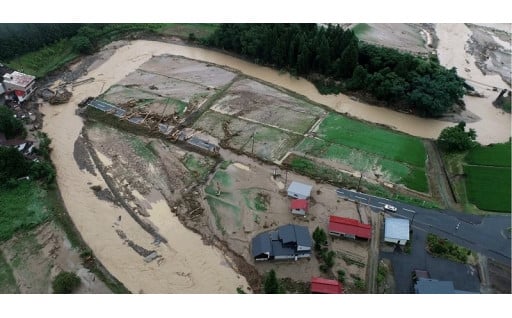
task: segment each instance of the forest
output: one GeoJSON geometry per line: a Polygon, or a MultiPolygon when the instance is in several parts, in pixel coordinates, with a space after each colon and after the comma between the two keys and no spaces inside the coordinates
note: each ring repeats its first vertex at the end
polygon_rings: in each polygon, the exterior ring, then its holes
{"type": "Polygon", "coordinates": [[[464,95],[464,81],[456,75],[455,69],[447,69],[440,65],[436,57],[425,58],[387,48],[360,42],[350,29],[346,30],[339,26],[330,25],[326,27],[315,24],[221,24],[217,30],[206,40],[204,44],[232,52],[250,59],[256,63],[286,70],[295,75],[303,76],[312,81],[322,94],[337,93],[355,93],[361,96],[369,96],[387,107],[405,109],[421,116],[430,117],[439,117],[451,109],[464,95]]]}

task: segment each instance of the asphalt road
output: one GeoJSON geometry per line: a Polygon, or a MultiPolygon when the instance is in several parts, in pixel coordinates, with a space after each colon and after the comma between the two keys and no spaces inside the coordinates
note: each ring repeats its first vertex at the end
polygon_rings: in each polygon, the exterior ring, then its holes
{"type": "Polygon", "coordinates": [[[412,270],[417,269],[423,270],[427,269],[430,273],[431,277],[443,281],[452,281],[456,289],[464,291],[480,293],[480,283],[479,276],[476,269],[471,265],[454,262],[443,258],[434,257],[425,251],[427,233],[420,231],[413,231],[412,236],[411,254],[407,254],[403,252],[380,252],[380,259],[385,258],[391,260],[392,264],[395,283],[395,293],[412,293],[412,283],[411,274],[412,270]]]}
{"type": "Polygon", "coordinates": [[[511,227],[511,218],[509,214],[499,215],[482,216],[472,215],[454,211],[446,210],[427,209],[391,200],[373,196],[362,193],[340,188],[336,190],[337,195],[352,201],[356,201],[370,206],[374,212],[378,212],[382,211],[385,204],[390,204],[397,208],[396,212],[387,212],[391,215],[411,220],[412,228],[429,233],[433,233],[448,240],[482,254],[499,262],[510,263],[511,259],[511,240],[505,234],[506,229],[511,227]]]}

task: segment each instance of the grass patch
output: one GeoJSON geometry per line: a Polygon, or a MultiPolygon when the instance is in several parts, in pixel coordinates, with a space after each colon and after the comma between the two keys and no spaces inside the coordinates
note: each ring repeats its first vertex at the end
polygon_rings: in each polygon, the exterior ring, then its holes
{"type": "Polygon", "coordinates": [[[470,150],[465,158],[465,162],[472,165],[484,165],[488,166],[511,167],[511,143],[510,141],[506,143],[496,144],[492,144],[488,146],[478,146],[470,150]]]}
{"type": "Polygon", "coordinates": [[[248,208],[254,211],[256,211],[263,212],[268,210],[268,195],[261,193],[261,191],[257,189],[242,189],[241,192],[244,198],[245,203],[248,208]]]}
{"type": "Polygon", "coordinates": [[[138,156],[139,156],[148,161],[152,163],[156,162],[157,158],[156,152],[152,145],[151,146],[151,142],[146,143],[139,138],[139,137],[131,135],[123,134],[123,136],[130,144],[132,148],[138,156]]]}
{"type": "Polygon", "coordinates": [[[379,261],[377,272],[377,286],[380,287],[386,280],[388,272],[387,268],[382,264],[379,261]]]}
{"type": "Polygon", "coordinates": [[[0,241],[4,241],[10,239],[17,231],[24,230],[30,230],[49,219],[50,214],[47,207],[46,196],[46,190],[42,189],[35,181],[21,181],[16,187],[9,189],[4,188],[0,189],[0,241]]]}
{"type": "Polygon", "coordinates": [[[443,239],[434,234],[429,233],[427,237],[427,251],[431,253],[434,257],[441,257],[457,262],[466,263],[468,260],[468,256],[471,255],[471,251],[468,249],[457,245],[451,242],[446,239],[443,239]]]}
{"type": "Polygon", "coordinates": [[[187,169],[192,172],[195,178],[199,180],[205,180],[214,164],[211,159],[204,157],[199,159],[197,155],[191,153],[187,153],[182,159],[182,162],[187,169]]]}
{"type": "Polygon", "coordinates": [[[194,34],[196,38],[201,39],[209,38],[208,37],[215,32],[219,25],[212,23],[168,23],[170,24],[165,24],[158,29],[157,30],[158,33],[169,36],[172,35],[184,38],[188,38],[190,33],[194,34]]]}
{"type": "Polygon", "coordinates": [[[18,286],[14,277],[12,269],[7,262],[1,250],[0,251],[0,294],[11,294],[20,293],[18,286]]]}
{"type": "Polygon", "coordinates": [[[397,184],[402,184],[411,189],[426,193],[429,189],[428,182],[424,168],[410,165],[405,163],[383,158],[377,155],[345,146],[326,142],[321,140],[310,138],[305,138],[299,143],[295,149],[304,153],[318,158],[322,158],[347,165],[358,171],[369,172],[375,169],[379,169],[382,174],[384,179],[397,184]]]}
{"type": "Polygon", "coordinates": [[[480,209],[489,211],[504,212],[511,212],[511,169],[509,168],[474,166],[467,165],[463,167],[466,174],[466,188],[469,201],[475,204],[480,209]]]}
{"type": "Polygon", "coordinates": [[[222,234],[222,235],[226,235],[226,231],[223,226],[222,223],[221,211],[230,211],[235,219],[236,226],[241,226],[240,212],[240,208],[236,206],[227,203],[212,196],[208,195],[206,199],[212,213],[215,219],[215,223],[217,228],[222,234]]]}
{"type": "Polygon", "coordinates": [[[354,33],[358,38],[369,31],[371,28],[372,27],[365,23],[359,23],[353,27],[352,30],[354,33]]]}
{"type": "Polygon", "coordinates": [[[80,55],[74,52],[73,52],[71,40],[67,39],[63,39],[51,45],[46,46],[39,50],[25,54],[6,63],[9,67],[37,77],[43,77],[48,73],[64,65],[80,55]]]}
{"type": "Polygon", "coordinates": [[[232,164],[232,161],[230,160],[224,160],[220,163],[219,167],[220,169],[225,170],[232,164]]]}
{"type": "MultiPolygon", "coordinates": [[[[359,179],[326,165],[320,164],[306,158],[292,154],[283,162],[292,170],[298,173],[309,177],[318,181],[330,183],[336,186],[347,188],[357,188],[359,179]]],[[[391,192],[392,190],[379,185],[369,183],[363,180],[361,183],[362,188],[365,188],[367,193],[377,196],[423,207],[426,208],[440,208],[439,204],[435,202],[391,192]]]]}
{"type": "Polygon", "coordinates": [[[426,155],[424,146],[420,139],[415,137],[396,132],[371,124],[366,123],[336,114],[331,114],[325,118],[319,126],[317,133],[318,136],[328,142],[343,145],[396,161],[403,162],[419,167],[425,167],[426,155]]]}

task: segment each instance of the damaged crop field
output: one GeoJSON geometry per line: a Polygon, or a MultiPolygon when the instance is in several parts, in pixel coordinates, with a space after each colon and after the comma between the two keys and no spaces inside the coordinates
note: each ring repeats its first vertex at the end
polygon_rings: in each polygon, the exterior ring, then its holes
{"type": "Polygon", "coordinates": [[[209,64],[173,56],[164,55],[154,57],[144,63],[118,83],[108,88],[99,98],[127,111],[126,117],[138,116],[146,119],[149,114],[159,116],[159,123],[175,125],[188,115],[202,106],[205,101],[219,89],[228,84],[235,78],[237,74],[209,64]]]}
{"type": "Polygon", "coordinates": [[[299,153],[318,158],[325,159],[329,162],[341,164],[348,170],[366,173],[366,177],[373,173],[375,179],[390,183],[402,184],[408,188],[422,192],[429,192],[428,184],[425,171],[426,153],[423,144],[420,139],[376,126],[351,119],[341,115],[331,114],[322,121],[313,132],[314,138],[306,138],[294,149],[299,153]]]}
{"type": "MultiPolygon", "coordinates": [[[[338,271],[345,272],[346,290],[361,291],[367,274],[369,241],[330,239],[327,246],[335,255],[334,265],[326,273],[320,256],[313,256],[309,261],[256,264],[250,252],[251,239],[257,234],[289,223],[304,225],[312,232],[318,227],[327,230],[329,215],[338,215],[369,223],[369,208],[337,198],[336,187],[322,183],[343,184],[355,188],[361,172],[375,176],[361,182],[364,189],[393,187],[392,183],[400,183],[411,189],[428,192],[425,170],[426,154],[420,139],[338,115],[285,91],[213,65],[179,57],[163,55],[153,57],[123,79],[106,90],[101,99],[124,109],[128,116],[137,113],[143,124],[128,130],[137,134],[126,133],[124,125],[117,125],[101,116],[91,116],[84,133],[92,158],[108,185],[108,189],[92,189],[99,198],[124,207],[130,215],[150,236],[151,240],[122,227],[122,222],[115,222],[113,228],[117,237],[144,261],[161,270],[161,264],[170,262],[179,267],[170,249],[191,250],[197,247],[176,245],[174,215],[189,229],[201,235],[203,242],[213,243],[234,259],[238,269],[251,283],[251,287],[258,288],[258,280],[271,269],[275,269],[278,276],[307,284],[312,276],[322,275],[335,279],[338,271]],[[307,217],[290,214],[290,202],[285,189],[292,180],[314,185],[307,217]],[[150,120],[174,126],[173,132],[159,138],[145,127],[150,120]],[[192,138],[203,141],[207,148],[213,145],[222,147],[211,152],[184,145],[192,138]],[[274,177],[274,171],[280,169],[282,163],[293,170],[274,177]]],[[[181,281],[174,273],[168,273],[171,280],[181,281]]]]}
{"type": "Polygon", "coordinates": [[[279,90],[250,79],[241,79],[233,83],[229,88],[204,115],[195,122],[194,128],[208,133],[221,141],[221,145],[239,152],[253,155],[268,161],[278,161],[300,141],[305,133],[326,113],[323,109],[286,94],[279,90]]]}

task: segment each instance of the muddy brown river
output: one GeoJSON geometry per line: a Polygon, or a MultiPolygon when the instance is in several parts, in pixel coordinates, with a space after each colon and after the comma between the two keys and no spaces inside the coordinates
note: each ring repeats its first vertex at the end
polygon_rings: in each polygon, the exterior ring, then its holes
{"type": "MultiPolygon", "coordinates": [[[[53,141],[52,159],[57,168],[57,179],[67,210],[84,239],[107,269],[133,292],[158,293],[235,293],[237,286],[247,286],[246,280],[235,272],[220,250],[203,244],[199,236],[185,228],[172,213],[164,200],[152,204],[154,214],[151,221],[169,241],[168,245],[152,246],[153,238],[143,230],[119,208],[110,203],[97,199],[90,187],[96,185],[107,186],[102,178],[80,170],[73,157],[74,144],[83,126],[82,119],[75,114],[78,102],[89,96],[96,96],[120,80],[154,55],[172,54],[231,67],[251,76],[301,94],[314,101],[325,105],[339,112],[345,112],[368,121],[387,125],[412,135],[429,138],[436,138],[442,129],[454,124],[437,120],[423,119],[354,101],[344,95],[320,95],[311,83],[303,79],[297,78],[220,53],[198,48],[152,41],[138,40],[117,49],[113,55],[80,80],[94,76],[95,81],[74,87],[72,99],[67,104],[56,106],[43,105],[42,110],[45,115],[43,130],[53,141]],[[145,263],[139,255],[123,243],[114,230],[122,230],[128,238],[149,250],[155,249],[165,259],[160,265],[155,262],[145,263]],[[125,215],[121,222],[116,222],[119,215],[125,215]]],[[[510,137],[510,115],[504,115],[489,105],[489,99],[477,99],[465,98],[469,108],[483,119],[467,126],[477,129],[479,142],[486,143],[505,141],[510,137]]],[[[463,43],[454,42],[461,34],[440,28],[440,56],[443,64],[448,65],[457,60],[443,57],[450,54],[441,50],[449,43],[463,47],[463,43]]],[[[453,48],[452,54],[460,54],[460,49],[453,48]]]]}
{"type": "MultiPolygon", "coordinates": [[[[397,130],[416,136],[427,138],[437,138],[443,128],[454,125],[454,123],[438,120],[421,118],[352,100],[347,96],[342,94],[334,95],[321,95],[310,82],[302,78],[295,78],[286,73],[279,72],[270,68],[261,66],[221,53],[200,48],[157,42],[140,40],[120,49],[126,53],[131,52],[130,59],[137,60],[142,59],[147,60],[151,55],[168,54],[180,55],[185,57],[227,66],[240,71],[245,74],[285,88],[305,96],[314,101],[325,105],[332,109],[342,113],[348,113],[353,116],[364,120],[389,126],[397,130]]],[[[478,115],[482,120],[466,125],[477,130],[477,139],[481,144],[486,144],[506,141],[510,136],[510,115],[498,110],[491,104],[493,99],[497,96],[496,92],[488,91],[489,87],[485,86],[486,99],[466,96],[464,100],[468,105],[468,109],[478,115]]],[[[448,67],[455,66],[463,70],[455,61],[464,61],[465,54],[464,49],[465,39],[469,38],[469,33],[462,35],[456,30],[450,32],[448,25],[440,25],[439,52],[441,63],[448,67]]],[[[499,87],[508,87],[497,75],[483,76],[479,80],[492,86],[498,80],[502,82],[499,87]]],[[[480,72],[473,64],[466,66],[472,69],[472,75],[480,72]]],[[[465,29],[469,32],[468,28],[461,24],[465,29]]],[[[480,89],[479,84],[474,86],[480,89]]],[[[461,75],[467,77],[467,73],[461,75]]]]}

